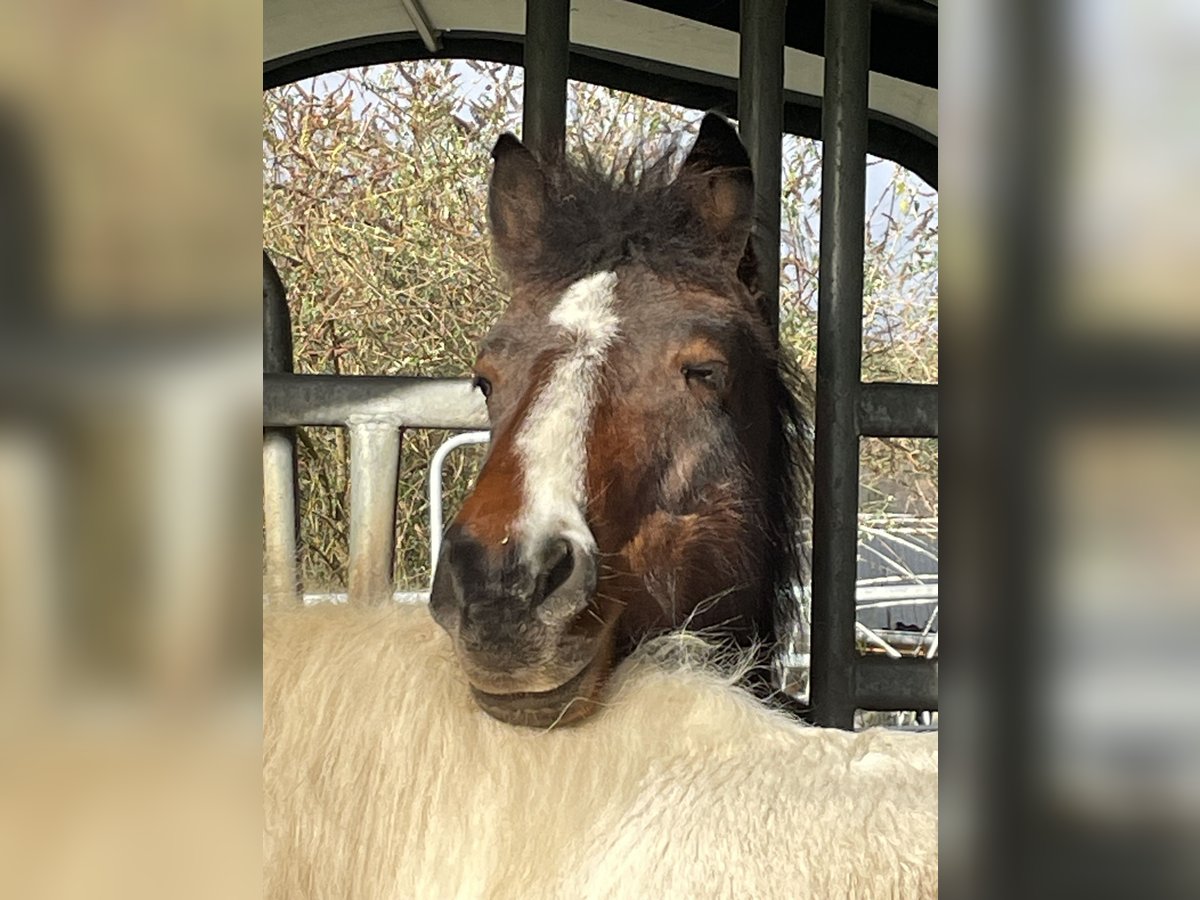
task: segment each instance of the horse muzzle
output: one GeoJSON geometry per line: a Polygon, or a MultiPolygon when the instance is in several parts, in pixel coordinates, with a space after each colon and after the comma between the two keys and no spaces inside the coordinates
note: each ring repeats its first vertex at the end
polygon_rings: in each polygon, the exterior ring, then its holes
{"type": "Polygon", "coordinates": [[[578,719],[595,708],[590,696],[598,689],[608,664],[606,627],[593,607],[596,588],[595,555],[566,538],[554,538],[534,550],[512,541],[502,547],[487,548],[456,524],[446,534],[429,602],[433,617],[450,635],[477,702],[485,711],[504,722],[541,727],[578,719]]]}

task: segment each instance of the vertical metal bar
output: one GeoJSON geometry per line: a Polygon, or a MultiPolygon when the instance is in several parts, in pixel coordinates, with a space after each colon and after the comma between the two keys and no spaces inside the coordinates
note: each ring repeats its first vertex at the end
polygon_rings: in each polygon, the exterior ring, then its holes
{"type": "Polygon", "coordinates": [[[350,602],[361,605],[380,605],[392,600],[394,589],[393,574],[395,551],[395,531],[399,459],[401,448],[401,430],[393,424],[370,422],[350,424],[350,473],[351,485],[348,590],[350,602]]]}
{"type": "Polygon", "coordinates": [[[755,182],[753,245],[758,264],[761,285],[768,302],[768,312],[772,317],[772,326],[777,332],[779,319],[779,263],[784,54],[786,0],[740,0],[740,42],[738,100],[739,129],[750,156],[755,182]]]}
{"type": "Polygon", "coordinates": [[[524,58],[523,140],[525,144],[545,157],[559,156],[564,149],[570,30],[570,0],[527,0],[524,58]]]}
{"type": "Polygon", "coordinates": [[[264,534],[264,600],[270,603],[299,602],[300,588],[297,567],[297,543],[295,527],[296,514],[294,469],[295,465],[294,444],[286,429],[264,429],[263,446],[263,472],[264,534]]]}
{"type": "MultiPolygon", "coordinates": [[[[297,561],[299,521],[296,499],[295,431],[287,428],[264,428],[263,448],[264,560],[264,601],[298,603],[301,598],[297,561]]],[[[290,319],[284,286],[272,262],[263,251],[263,373],[291,373],[293,369],[293,351],[290,319]]]]}
{"type": "Polygon", "coordinates": [[[861,348],[870,0],[826,0],[824,99],[822,113],[823,160],[820,247],[814,482],[812,693],[814,722],[823,726],[852,728],[854,711],[855,603],[859,451],[857,413],[861,366],[861,348]]]}

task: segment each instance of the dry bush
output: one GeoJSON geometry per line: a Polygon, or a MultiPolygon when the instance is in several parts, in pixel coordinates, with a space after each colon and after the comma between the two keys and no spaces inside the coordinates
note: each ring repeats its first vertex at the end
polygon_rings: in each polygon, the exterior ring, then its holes
{"type": "MultiPolygon", "coordinates": [[[[476,343],[499,314],[506,299],[489,257],[484,215],[491,146],[502,130],[518,131],[522,73],[513,67],[471,62],[434,61],[351,70],[264,93],[264,242],[288,287],[298,373],[465,375],[469,370],[476,343]]],[[[937,377],[936,193],[890,163],[878,162],[886,185],[868,222],[867,299],[864,378],[929,382],[937,377]]],[[[819,143],[790,137],[785,146],[782,279],[782,333],[808,370],[815,361],[815,303],[820,171],[819,143]]],[[[307,589],[343,585],[346,571],[349,493],[348,446],[342,429],[299,429],[299,448],[304,582],[307,589]]],[[[606,89],[572,82],[567,143],[605,164],[622,165],[635,151],[653,155],[674,144],[686,146],[702,114],[606,89]]],[[[428,585],[428,507],[424,483],[430,457],[445,433],[410,431],[405,436],[397,522],[397,584],[410,588],[428,585]]],[[[890,451],[863,454],[865,501],[873,507],[936,511],[936,453],[917,442],[894,441],[890,451]]],[[[455,509],[472,482],[483,451],[471,447],[454,455],[447,465],[447,509],[455,509]]]]}

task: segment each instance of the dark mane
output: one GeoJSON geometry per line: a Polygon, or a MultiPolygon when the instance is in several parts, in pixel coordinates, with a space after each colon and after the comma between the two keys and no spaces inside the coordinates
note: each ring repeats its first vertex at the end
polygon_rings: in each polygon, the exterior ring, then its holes
{"type": "MultiPolygon", "coordinates": [[[[771,564],[773,634],[765,637],[770,644],[764,664],[774,665],[785,642],[797,627],[804,627],[797,590],[808,582],[808,559],[804,549],[808,545],[812,480],[812,428],[813,392],[810,382],[792,356],[773,333],[773,344],[766,349],[773,376],[775,426],[772,432],[778,443],[772,449],[771,481],[767,493],[764,525],[772,549],[771,564]]],[[[766,299],[760,287],[751,241],[749,242],[737,273],[755,299],[757,307],[766,319],[766,299]]],[[[764,675],[773,683],[773,673],[769,669],[764,675]]]]}
{"type": "Polygon", "coordinates": [[[591,154],[539,162],[545,178],[546,200],[539,229],[542,239],[535,252],[527,252],[517,259],[504,259],[510,275],[524,281],[551,283],[573,280],[585,273],[611,269],[625,262],[636,262],[673,281],[720,289],[728,283],[728,275],[713,252],[712,237],[696,219],[695,209],[683,188],[691,176],[681,165],[674,145],[650,159],[637,152],[606,168],[591,154]]]}
{"type": "Polygon", "coordinates": [[[768,493],[767,521],[774,550],[773,607],[775,655],[796,628],[803,627],[798,589],[808,582],[808,560],[804,550],[808,542],[812,473],[812,430],[811,426],[812,392],[808,380],[790,359],[777,358],[778,390],[776,406],[781,427],[779,453],[772,470],[775,481],[768,493]]]}

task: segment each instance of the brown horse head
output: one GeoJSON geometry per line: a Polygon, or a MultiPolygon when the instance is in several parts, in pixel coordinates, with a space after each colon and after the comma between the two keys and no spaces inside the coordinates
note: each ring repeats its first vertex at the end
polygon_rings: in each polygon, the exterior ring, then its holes
{"type": "Polygon", "coordinates": [[[781,602],[796,572],[795,514],[805,467],[795,453],[804,432],[754,279],[748,247],[754,187],[746,152],[729,123],[710,114],[676,176],[671,177],[669,154],[640,175],[612,178],[571,163],[544,165],[512,135],[502,135],[495,148],[488,211],[498,260],[511,279],[512,302],[483,342],[476,366],[477,384],[487,399],[493,443],[476,485],[446,534],[430,602],[434,617],[450,634],[478,704],[497,719],[544,727],[592,713],[608,673],[641,637],[683,625],[769,648],[782,632],[781,602]]]}

